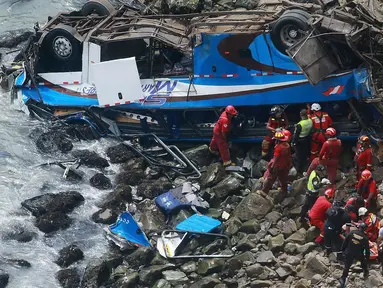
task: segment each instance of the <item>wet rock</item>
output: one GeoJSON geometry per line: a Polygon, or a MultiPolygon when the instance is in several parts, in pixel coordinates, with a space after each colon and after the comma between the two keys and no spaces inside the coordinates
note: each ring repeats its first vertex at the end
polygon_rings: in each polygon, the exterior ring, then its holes
{"type": "Polygon", "coordinates": [[[165,221],[166,220],[164,215],[158,208],[155,204],[153,200],[146,199],[138,204],[137,207],[140,212],[138,221],[142,223],[143,230],[147,233],[153,231],[153,232],[165,229],[166,226],[165,221]]]}
{"type": "MultiPolygon", "coordinates": [[[[56,277],[62,288],[78,288],[81,280],[80,275],[77,269],[75,268],[70,268],[72,269],[67,269],[61,270],[57,272],[56,277]]],[[[1,288],[1,284],[0,286],[1,288]]]]}
{"type": "Polygon", "coordinates": [[[211,192],[216,194],[218,198],[222,199],[222,200],[226,198],[228,196],[234,194],[239,193],[242,188],[242,186],[241,181],[237,178],[233,176],[230,175],[226,177],[215,186],[211,188],[211,192]]]}
{"type": "Polygon", "coordinates": [[[195,163],[200,167],[208,166],[211,162],[212,158],[209,149],[208,145],[203,145],[195,147],[194,147],[183,152],[186,157],[191,160],[195,163]]]}
{"type": "Polygon", "coordinates": [[[205,188],[212,187],[221,181],[225,177],[226,173],[225,169],[221,163],[214,163],[209,166],[208,167],[206,172],[202,180],[201,185],[205,188]]]}
{"type": "Polygon", "coordinates": [[[135,158],[135,156],[134,152],[130,150],[127,146],[122,143],[115,146],[109,147],[106,150],[106,154],[110,161],[110,163],[123,163],[133,158],[135,158]]]}
{"type": "Polygon", "coordinates": [[[161,279],[157,281],[153,286],[153,288],[172,288],[172,287],[169,282],[164,279],[161,279]]]}
{"type": "Polygon", "coordinates": [[[295,288],[310,288],[311,286],[311,282],[305,279],[301,279],[292,287],[295,288]]]}
{"type": "Polygon", "coordinates": [[[23,29],[20,29],[16,30],[8,31],[0,35],[0,48],[13,48],[19,44],[23,42],[28,40],[31,35],[33,35],[33,32],[23,29]]]}
{"type": "Polygon", "coordinates": [[[28,261],[21,259],[10,259],[2,257],[1,262],[3,262],[3,264],[7,264],[12,266],[24,268],[30,268],[31,266],[31,265],[28,261]]]}
{"type": "Polygon", "coordinates": [[[95,259],[94,261],[90,261],[86,267],[81,284],[80,288],[97,288],[99,287],[108,280],[111,273],[111,269],[108,267],[107,262],[100,259],[95,259]]]}
{"type": "Polygon", "coordinates": [[[23,242],[23,243],[32,241],[37,235],[36,233],[29,231],[26,230],[22,227],[14,227],[15,230],[10,232],[3,236],[3,239],[6,240],[15,240],[19,242],[23,242]]]}
{"type": "Polygon", "coordinates": [[[276,262],[276,260],[272,252],[270,251],[265,251],[260,253],[256,260],[257,263],[264,264],[272,264],[276,262]]]}
{"type": "Polygon", "coordinates": [[[256,163],[252,168],[252,177],[255,178],[259,178],[263,177],[264,174],[267,169],[268,163],[268,162],[262,159],[256,163]]]}
{"type": "Polygon", "coordinates": [[[299,244],[305,244],[306,242],[306,235],[307,233],[305,229],[303,227],[286,239],[286,242],[291,242],[299,244]]]}
{"type": "Polygon", "coordinates": [[[146,265],[151,262],[154,257],[154,251],[152,248],[148,247],[140,247],[132,253],[126,256],[125,255],[125,260],[129,265],[131,267],[136,269],[143,265],[146,265]]]}
{"type": "Polygon", "coordinates": [[[159,279],[161,278],[163,270],[164,271],[169,270],[174,268],[174,266],[170,264],[165,264],[167,265],[154,265],[147,268],[141,269],[139,273],[139,280],[145,284],[150,285],[154,283],[159,279]]]}
{"type": "Polygon", "coordinates": [[[230,235],[233,235],[237,233],[242,225],[242,222],[236,217],[232,217],[234,218],[230,218],[224,225],[225,229],[224,232],[230,235]]]}
{"type": "Polygon", "coordinates": [[[92,215],[92,219],[95,223],[108,224],[108,225],[112,224],[116,222],[119,215],[113,210],[109,208],[103,208],[96,212],[92,215]]]}
{"type": "Polygon", "coordinates": [[[4,288],[8,285],[9,279],[9,274],[5,273],[4,271],[0,270],[0,288],[4,288]]]}
{"type": "Polygon", "coordinates": [[[167,281],[173,286],[181,285],[187,283],[189,280],[184,272],[178,271],[174,271],[170,270],[168,271],[164,271],[162,272],[163,278],[167,281]]]}
{"type": "Polygon", "coordinates": [[[142,181],[142,183],[138,185],[137,190],[137,195],[146,198],[152,199],[163,193],[168,191],[172,188],[172,184],[165,178],[160,178],[154,181],[145,181],[147,180],[142,181]]]}
{"type": "Polygon", "coordinates": [[[236,216],[242,221],[246,221],[255,218],[261,218],[265,216],[274,206],[272,201],[270,197],[260,191],[251,193],[242,200],[234,211],[234,216],[236,216]]]}
{"type": "Polygon", "coordinates": [[[133,197],[132,194],[132,189],[131,187],[127,185],[126,185],[121,184],[117,185],[114,191],[109,194],[100,206],[104,208],[119,208],[124,209],[125,205],[124,205],[127,201],[128,203],[132,202],[133,197]]]}
{"type": "Polygon", "coordinates": [[[36,217],[45,214],[49,212],[56,212],[67,213],[73,211],[73,209],[81,205],[85,200],[83,196],[79,193],[75,191],[69,191],[67,192],[62,192],[55,194],[50,193],[39,196],[37,196],[22,202],[21,205],[32,213],[36,217]]]}
{"type": "Polygon", "coordinates": [[[69,227],[72,222],[72,220],[65,214],[61,212],[53,212],[51,213],[47,213],[37,218],[36,225],[37,228],[41,231],[45,233],[50,233],[61,229],[65,229],[69,227]]]}
{"type": "Polygon", "coordinates": [[[274,252],[278,252],[278,251],[282,250],[285,240],[283,234],[280,234],[276,236],[269,239],[268,246],[269,249],[274,252]]]}
{"type": "Polygon", "coordinates": [[[96,173],[90,180],[90,184],[91,186],[101,190],[107,190],[112,188],[112,184],[110,179],[105,176],[105,175],[101,173],[96,173]]]}
{"type": "Polygon", "coordinates": [[[82,164],[83,165],[90,168],[104,168],[109,167],[109,165],[108,161],[97,154],[96,152],[88,150],[77,150],[72,152],[72,155],[76,158],[80,159],[82,164]]]}
{"type": "Polygon", "coordinates": [[[243,223],[239,231],[242,232],[248,233],[249,234],[253,234],[257,233],[260,229],[261,227],[257,219],[252,219],[243,223]]]}
{"type": "Polygon", "coordinates": [[[66,153],[72,150],[73,146],[72,142],[67,137],[65,134],[57,131],[53,131],[45,133],[44,133],[40,135],[36,141],[36,145],[39,151],[43,153],[52,153],[59,152],[66,153]]]}
{"type": "Polygon", "coordinates": [[[142,181],[142,180],[146,178],[144,172],[145,171],[134,169],[136,170],[125,171],[121,172],[116,175],[116,183],[119,184],[135,186],[139,185],[142,181]]]}
{"type": "Polygon", "coordinates": [[[189,287],[192,288],[212,288],[216,287],[218,286],[215,286],[220,284],[220,281],[217,279],[213,277],[206,277],[194,283],[189,287]]]}
{"type": "Polygon", "coordinates": [[[122,165],[122,169],[120,169],[124,171],[139,170],[144,171],[147,167],[147,163],[144,158],[134,158],[127,161],[127,162],[122,165]]]}
{"type": "Polygon", "coordinates": [[[220,273],[222,270],[225,264],[225,261],[221,259],[213,259],[215,258],[211,259],[203,260],[202,261],[198,263],[197,273],[200,275],[206,275],[214,273],[220,273]]]}
{"type": "Polygon", "coordinates": [[[131,271],[128,266],[128,265],[123,264],[121,265],[120,265],[114,269],[110,277],[110,279],[114,280],[115,281],[128,275],[131,271]]]}
{"type": "Polygon", "coordinates": [[[269,287],[273,286],[273,282],[272,282],[268,280],[257,280],[253,281],[250,285],[251,288],[260,288],[269,287]]]}
{"type": "Polygon", "coordinates": [[[111,288],[132,288],[137,287],[139,276],[137,272],[133,272],[119,279],[114,283],[113,284],[111,288]]]}
{"type": "Polygon", "coordinates": [[[84,258],[84,255],[81,249],[76,245],[73,244],[66,247],[65,247],[59,251],[59,257],[57,261],[56,262],[59,266],[65,268],[78,261],[84,258]]]}

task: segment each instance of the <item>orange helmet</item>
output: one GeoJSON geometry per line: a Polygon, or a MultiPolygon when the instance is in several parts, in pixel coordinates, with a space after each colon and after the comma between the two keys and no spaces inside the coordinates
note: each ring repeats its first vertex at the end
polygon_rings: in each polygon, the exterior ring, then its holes
{"type": "Polygon", "coordinates": [[[238,114],[238,113],[234,107],[235,106],[229,105],[225,108],[225,112],[231,115],[233,115],[233,116],[238,114]]]}
{"type": "Polygon", "coordinates": [[[335,137],[336,135],[336,130],[334,128],[330,127],[331,128],[327,128],[325,134],[327,135],[325,136],[331,137],[335,137]]]}
{"type": "Polygon", "coordinates": [[[370,140],[368,136],[364,135],[363,135],[359,137],[359,142],[363,144],[369,144],[370,142],[370,140]]]}
{"type": "Polygon", "coordinates": [[[330,188],[326,190],[324,194],[328,199],[333,199],[335,195],[335,190],[332,188],[330,188]]]}
{"type": "MultiPolygon", "coordinates": [[[[284,133],[285,130],[281,130],[283,131],[276,131],[273,138],[274,139],[281,141],[289,141],[289,136],[284,133]]],[[[290,135],[291,137],[291,132],[290,135]]]]}
{"type": "Polygon", "coordinates": [[[367,180],[371,179],[372,175],[371,171],[367,170],[365,170],[361,173],[361,177],[363,180],[367,180]]]}

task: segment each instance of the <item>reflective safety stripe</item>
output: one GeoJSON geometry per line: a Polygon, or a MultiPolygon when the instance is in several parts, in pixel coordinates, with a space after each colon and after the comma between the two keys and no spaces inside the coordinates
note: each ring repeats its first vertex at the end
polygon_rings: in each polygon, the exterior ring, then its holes
{"type": "Polygon", "coordinates": [[[312,129],[313,125],[312,120],[310,119],[304,119],[306,120],[302,120],[297,124],[300,124],[302,128],[300,133],[299,136],[301,138],[307,137],[310,133],[312,129]]]}

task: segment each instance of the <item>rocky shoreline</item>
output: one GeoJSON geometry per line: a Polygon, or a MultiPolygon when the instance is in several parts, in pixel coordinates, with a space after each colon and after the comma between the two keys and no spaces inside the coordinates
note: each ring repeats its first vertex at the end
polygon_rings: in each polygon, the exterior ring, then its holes
{"type": "MultiPolygon", "coordinates": [[[[86,256],[75,243],[63,248],[55,263],[62,268],[56,275],[58,282],[64,288],[85,287],[201,287],[205,288],[242,287],[289,287],[294,288],[317,287],[336,287],[343,267],[334,257],[327,258],[323,249],[312,242],[319,233],[313,226],[307,229],[299,224],[298,217],[306,189],[306,178],[296,179],[293,169],[290,174],[291,188],[286,198],[277,190],[273,190],[267,195],[260,191],[262,183],[261,177],[267,166],[267,161],[260,160],[257,146],[246,152],[238,147],[232,148],[238,163],[250,168],[245,177],[225,171],[222,165],[209,154],[207,144],[184,150],[185,155],[200,167],[202,178],[193,181],[201,187],[200,196],[211,204],[207,215],[223,222],[225,234],[229,236],[235,255],[228,259],[171,260],[162,257],[157,250],[145,247],[121,252],[118,247],[111,243],[109,252],[85,263],[86,256]],[[222,216],[224,211],[231,216],[226,220],[222,216]],[[77,267],[86,264],[84,273],[77,267]]],[[[150,240],[155,242],[163,229],[170,228],[195,213],[183,209],[167,223],[165,217],[154,202],[154,198],[172,188],[183,184],[187,180],[184,176],[170,175],[166,169],[150,166],[125,145],[121,144],[107,148],[105,158],[90,150],[72,150],[72,139],[66,134],[56,130],[40,134],[35,140],[42,153],[63,153],[68,156],[82,159],[85,166],[98,170],[89,180],[89,185],[102,190],[114,189],[99,202],[99,211],[89,216],[89,220],[99,223],[98,229],[102,229],[115,222],[119,214],[126,210],[130,211],[150,240]],[[120,171],[112,177],[102,172],[111,164],[120,165],[120,171]],[[45,137],[53,132],[61,137],[45,137]],[[56,147],[70,147],[61,150],[56,147]]],[[[72,225],[71,213],[86,201],[78,191],[58,191],[27,199],[20,204],[35,217],[35,227],[48,235],[72,225]]],[[[355,265],[347,283],[356,287],[383,287],[383,279],[377,263],[371,263],[370,276],[366,281],[362,280],[360,267],[355,265]]],[[[196,241],[191,249],[205,253],[229,253],[217,239],[208,245],[196,241]]],[[[22,242],[31,241],[35,235],[27,231],[14,231],[6,237],[22,242]]],[[[338,180],[339,198],[346,195],[348,181],[352,181],[352,176],[341,178],[339,170],[338,180]]],[[[7,263],[27,269],[31,264],[15,259],[7,259],[7,263]]],[[[380,184],[378,192],[382,193],[383,170],[379,168],[373,173],[380,184]]],[[[10,276],[3,271],[0,275],[0,287],[6,287],[10,276]]],[[[348,169],[350,152],[344,158],[341,169],[348,169]]],[[[383,208],[383,198],[380,194],[378,203],[379,209],[383,208]]],[[[382,211],[377,215],[382,216],[382,211]]]]}

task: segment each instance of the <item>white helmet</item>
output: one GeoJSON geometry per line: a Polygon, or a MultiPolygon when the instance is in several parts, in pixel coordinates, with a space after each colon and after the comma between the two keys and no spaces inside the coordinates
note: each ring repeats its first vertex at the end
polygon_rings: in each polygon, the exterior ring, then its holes
{"type": "Polygon", "coordinates": [[[315,103],[311,105],[311,110],[314,111],[320,111],[321,109],[321,108],[320,104],[316,103],[315,103]]]}
{"type": "Polygon", "coordinates": [[[360,209],[359,207],[358,214],[360,216],[365,216],[368,211],[365,207],[361,207],[360,209]]]}

